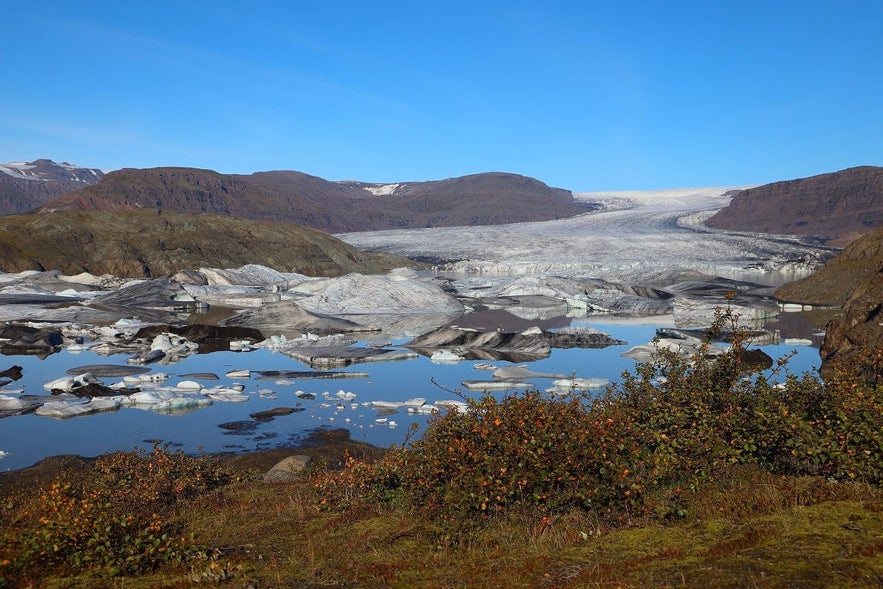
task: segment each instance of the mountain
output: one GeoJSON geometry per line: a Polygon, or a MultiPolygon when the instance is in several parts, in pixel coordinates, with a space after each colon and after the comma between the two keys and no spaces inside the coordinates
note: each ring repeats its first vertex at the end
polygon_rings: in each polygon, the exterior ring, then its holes
{"type": "Polygon", "coordinates": [[[819,236],[828,240],[830,245],[844,245],[860,235],[883,225],[883,167],[861,166],[802,179],[778,182],[740,191],[733,198],[730,204],[719,211],[705,223],[710,227],[730,230],[819,236]]]}
{"type": "Polygon", "coordinates": [[[504,223],[545,220],[572,216],[591,209],[574,200],[571,192],[550,187],[535,179],[508,173],[487,173],[431,182],[412,182],[385,185],[356,182],[334,182],[295,171],[273,171],[244,175],[222,174],[209,170],[190,168],[154,168],[150,169],[125,169],[109,173],[97,184],[48,202],[37,210],[41,213],[77,209],[114,211],[152,209],[185,213],[203,213],[295,223],[331,232],[504,223]]]}
{"type": "Polygon", "coordinates": [[[100,169],[78,167],[65,162],[60,164],[48,159],[38,159],[33,162],[0,164],[0,215],[28,211],[53,198],[67,193],[79,190],[96,183],[105,175],[100,169]]]}
{"type": "Polygon", "coordinates": [[[413,262],[396,256],[364,253],[321,231],[290,224],[234,218],[216,215],[191,215],[152,210],[124,211],[62,211],[40,215],[10,215],[0,219],[0,272],[16,272],[26,270],[57,270],[70,275],[86,271],[98,275],[107,273],[127,277],[152,277],[205,266],[227,268],[260,263],[278,270],[316,276],[335,276],[353,272],[368,274],[382,272],[398,267],[416,267],[413,262]]]}

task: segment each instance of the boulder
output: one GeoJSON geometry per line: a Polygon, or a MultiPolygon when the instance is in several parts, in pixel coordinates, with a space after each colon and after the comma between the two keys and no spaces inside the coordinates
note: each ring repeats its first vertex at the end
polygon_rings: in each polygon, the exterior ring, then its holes
{"type": "Polygon", "coordinates": [[[267,482],[284,482],[294,480],[298,478],[303,470],[307,468],[311,460],[310,456],[304,455],[293,455],[283,459],[277,463],[268,471],[263,476],[263,480],[267,482]]]}

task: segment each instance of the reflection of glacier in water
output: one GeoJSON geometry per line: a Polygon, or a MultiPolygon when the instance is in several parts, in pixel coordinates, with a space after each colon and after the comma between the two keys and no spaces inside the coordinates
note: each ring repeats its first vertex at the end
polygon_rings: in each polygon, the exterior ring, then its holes
{"type": "MultiPolygon", "coordinates": [[[[424,427],[429,416],[401,409],[380,409],[367,404],[373,401],[400,402],[420,396],[430,404],[460,398],[440,388],[459,389],[463,381],[492,378],[480,361],[464,361],[453,364],[437,364],[422,356],[412,360],[360,364],[343,369],[350,372],[368,372],[369,377],[337,380],[265,380],[258,378],[257,371],[284,370],[310,370],[305,365],[285,355],[264,350],[243,353],[225,352],[191,356],[174,364],[150,367],[171,376],[166,383],[174,385],[195,373],[215,373],[220,380],[202,382],[207,387],[241,383],[249,400],[239,403],[218,402],[176,416],[126,406],[114,412],[61,420],[31,414],[0,419],[0,449],[9,454],[0,460],[0,470],[24,468],[49,455],[72,454],[91,456],[114,450],[129,450],[159,440],[191,452],[243,451],[297,445],[310,430],[319,427],[348,429],[353,439],[383,446],[404,442],[412,422],[424,427]],[[299,411],[267,421],[255,421],[250,414],[277,407],[289,407],[299,411]],[[227,378],[226,373],[237,368],[252,371],[248,378],[227,378]],[[308,394],[300,398],[295,394],[298,390],[308,394]]],[[[549,358],[529,363],[528,368],[539,373],[572,375],[579,378],[617,380],[622,371],[634,368],[634,362],[621,354],[633,346],[649,342],[657,327],[672,325],[669,317],[625,320],[601,317],[596,320],[580,320],[578,324],[596,327],[628,343],[601,349],[555,349],[549,358]]],[[[87,351],[76,354],[65,351],[42,360],[31,356],[8,356],[9,362],[23,366],[24,378],[4,388],[25,390],[20,394],[44,395],[43,384],[64,375],[67,369],[90,364],[125,364],[125,356],[102,357],[87,351]]],[[[761,347],[776,359],[796,348],[797,354],[789,365],[792,372],[801,373],[819,365],[818,351],[815,347],[777,345],[761,347]]],[[[547,389],[553,384],[549,378],[526,379],[538,389],[547,389]]],[[[504,361],[495,361],[497,367],[515,365],[504,361]]],[[[474,397],[482,393],[463,390],[466,395],[474,397]]],[[[105,385],[120,379],[104,378],[105,385]]]]}

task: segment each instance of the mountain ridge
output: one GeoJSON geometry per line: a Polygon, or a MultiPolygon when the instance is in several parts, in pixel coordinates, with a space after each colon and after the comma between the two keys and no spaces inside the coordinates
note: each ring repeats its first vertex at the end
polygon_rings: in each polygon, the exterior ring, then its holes
{"type": "Polygon", "coordinates": [[[883,225],[883,167],[869,166],[859,166],[799,179],[776,182],[743,190],[735,194],[730,203],[706,221],[706,225],[713,228],[730,230],[819,236],[826,239],[829,245],[843,246],[859,236],[883,225]]]}
{"type": "Polygon", "coordinates": [[[108,173],[99,183],[48,201],[35,210],[41,214],[63,210],[107,210],[118,211],[151,208],[183,213],[205,213],[294,223],[330,232],[465,225],[490,225],[526,221],[552,220],[587,212],[593,207],[575,200],[571,191],[551,187],[534,178],[503,172],[490,172],[428,182],[400,182],[389,195],[376,195],[366,188],[385,185],[348,181],[336,182],[296,171],[266,171],[247,175],[225,174],[198,168],[165,167],[144,169],[127,168],[108,173]]]}

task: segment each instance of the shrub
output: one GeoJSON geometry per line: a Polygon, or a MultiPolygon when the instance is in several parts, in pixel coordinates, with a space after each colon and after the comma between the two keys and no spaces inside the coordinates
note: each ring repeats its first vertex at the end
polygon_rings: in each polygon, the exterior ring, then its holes
{"type": "Polygon", "coordinates": [[[174,522],[174,507],[179,503],[222,485],[230,479],[229,473],[208,459],[189,457],[180,452],[170,453],[157,445],[152,452],[138,451],[108,454],[97,459],[92,473],[76,483],[58,478],[39,494],[7,504],[2,520],[3,528],[0,534],[0,579],[33,579],[51,573],[90,572],[102,575],[134,574],[153,570],[161,563],[180,560],[189,554],[189,541],[180,536],[180,529],[174,522]]]}
{"type": "Polygon", "coordinates": [[[358,506],[400,501],[448,520],[474,521],[521,507],[551,513],[573,508],[590,510],[613,525],[637,517],[676,517],[686,515],[688,493],[702,488],[733,464],[753,464],[771,473],[787,475],[817,475],[879,483],[883,478],[881,451],[883,444],[882,386],[857,380],[855,368],[867,373],[867,367],[845,367],[842,377],[826,385],[809,373],[797,377],[787,371],[787,357],[779,361],[769,374],[750,374],[745,357],[747,334],[738,328],[738,317],[727,309],[719,309],[710,335],[729,330],[731,346],[725,354],[713,357],[707,341],[691,358],[660,348],[653,362],[640,365],[595,400],[577,394],[565,399],[549,397],[536,391],[496,398],[488,396],[470,402],[469,410],[436,416],[420,439],[409,447],[394,449],[375,465],[351,462],[342,473],[321,473],[315,481],[326,505],[358,506]],[[782,384],[772,385],[772,376],[784,377],[782,384]]]}

